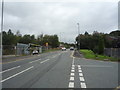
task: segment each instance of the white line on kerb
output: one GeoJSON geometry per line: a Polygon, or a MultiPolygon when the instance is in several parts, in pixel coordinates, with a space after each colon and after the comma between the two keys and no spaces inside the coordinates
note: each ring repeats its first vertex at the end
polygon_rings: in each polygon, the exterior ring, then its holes
{"type": "Polygon", "coordinates": [[[43,63],[51,59],[47,59],[41,62],[39,63],[43,63]]]}
{"type": "Polygon", "coordinates": [[[26,69],[22,71],[11,76],[5,79],[0,81],[1,83],[14,77],[26,71],[28,71],[28,70],[33,68],[34,66],[31,67],[26,69]]]}
{"type": "Polygon", "coordinates": [[[80,81],[85,81],[84,78],[85,77],[80,77],[80,79],[79,77],[80,81]]]}
{"type": "Polygon", "coordinates": [[[74,81],[74,77],[70,77],[70,81],[74,81]]]}
{"type": "Polygon", "coordinates": [[[21,66],[16,66],[18,67],[15,67],[5,70],[1,72],[0,73],[2,73],[15,69],[20,67],[21,66]]]}
{"type": "Polygon", "coordinates": [[[69,86],[67,87],[71,88],[74,88],[74,82],[69,82],[69,86]]]}
{"type": "Polygon", "coordinates": [[[81,88],[87,88],[85,83],[81,83],[81,88]]]}
{"type": "Polygon", "coordinates": [[[30,63],[36,62],[42,60],[40,59],[37,60],[29,62],[30,63]]]}

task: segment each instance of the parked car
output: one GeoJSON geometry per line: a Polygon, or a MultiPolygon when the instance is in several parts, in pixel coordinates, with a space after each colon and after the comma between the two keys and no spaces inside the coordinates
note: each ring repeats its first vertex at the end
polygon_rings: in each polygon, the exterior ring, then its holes
{"type": "Polygon", "coordinates": [[[62,47],[62,51],[66,51],[66,48],[64,47],[62,47]]]}
{"type": "Polygon", "coordinates": [[[39,51],[35,50],[31,53],[34,55],[34,54],[38,54],[38,52],[39,51]]]}
{"type": "Polygon", "coordinates": [[[70,47],[70,50],[74,50],[74,47],[70,47]]]}

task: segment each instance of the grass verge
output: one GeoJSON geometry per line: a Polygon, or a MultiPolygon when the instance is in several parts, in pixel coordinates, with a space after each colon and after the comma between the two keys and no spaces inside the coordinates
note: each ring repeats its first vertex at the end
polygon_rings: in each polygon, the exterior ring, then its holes
{"type": "Polygon", "coordinates": [[[80,51],[84,56],[85,58],[90,59],[100,60],[113,61],[118,61],[118,59],[113,57],[110,57],[102,55],[95,54],[93,51],[85,49],[81,49],[80,51]]]}

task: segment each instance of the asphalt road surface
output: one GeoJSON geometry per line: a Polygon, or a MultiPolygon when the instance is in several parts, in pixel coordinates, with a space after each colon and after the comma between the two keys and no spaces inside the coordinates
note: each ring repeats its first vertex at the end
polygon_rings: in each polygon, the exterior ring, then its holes
{"type": "Polygon", "coordinates": [[[35,55],[31,57],[24,58],[16,60],[4,61],[2,65],[2,72],[0,72],[2,75],[2,79],[0,82],[1,83],[3,88],[114,88],[118,86],[118,63],[116,62],[99,61],[95,60],[89,60],[82,58],[77,58],[73,57],[73,52],[75,51],[66,50],[68,51],[59,51],[47,53],[45,53],[41,55],[35,55]]]}

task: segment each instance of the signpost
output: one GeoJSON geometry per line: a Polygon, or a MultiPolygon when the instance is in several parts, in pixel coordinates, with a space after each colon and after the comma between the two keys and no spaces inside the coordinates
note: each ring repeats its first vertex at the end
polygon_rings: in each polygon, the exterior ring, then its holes
{"type": "Polygon", "coordinates": [[[46,45],[48,51],[48,42],[46,42],[46,45]]]}

